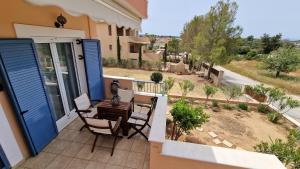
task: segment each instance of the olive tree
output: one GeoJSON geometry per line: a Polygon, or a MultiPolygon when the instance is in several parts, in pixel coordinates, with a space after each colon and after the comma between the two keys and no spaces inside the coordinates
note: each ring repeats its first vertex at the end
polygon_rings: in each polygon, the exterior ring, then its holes
{"type": "Polygon", "coordinates": [[[206,100],[205,103],[207,106],[207,102],[209,98],[210,97],[211,97],[219,90],[217,88],[211,85],[207,84],[203,87],[203,90],[206,96],[206,100]]]}
{"type": "Polygon", "coordinates": [[[171,138],[173,140],[178,140],[179,137],[184,133],[189,133],[189,131],[197,127],[199,127],[204,123],[208,121],[209,116],[205,113],[204,113],[202,108],[200,107],[196,107],[194,108],[191,104],[190,106],[186,100],[181,99],[174,104],[171,111],[171,115],[173,116],[173,130],[171,138]]]}
{"type": "Polygon", "coordinates": [[[179,81],[179,85],[182,92],[182,97],[188,96],[187,95],[188,93],[194,90],[195,85],[194,84],[194,83],[189,80],[184,80],[180,82],[179,81]]]}
{"type": "Polygon", "coordinates": [[[300,64],[300,58],[298,54],[294,48],[279,48],[279,49],[273,52],[268,56],[264,59],[263,64],[263,68],[271,72],[275,72],[275,76],[276,78],[279,77],[281,72],[289,73],[290,72],[297,70],[300,64]]]}
{"type": "Polygon", "coordinates": [[[170,91],[174,85],[175,81],[175,78],[171,77],[168,77],[165,81],[164,79],[166,93],[169,94],[170,91]]]}
{"type": "Polygon", "coordinates": [[[227,102],[228,102],[232,99],[237,98],[237,97],[242,96],[243,93],[241,87],[240,87],[236,85],[229,85],[231,86],[226,86],[222,87],[222,90],[226,97],[227,102]]]}

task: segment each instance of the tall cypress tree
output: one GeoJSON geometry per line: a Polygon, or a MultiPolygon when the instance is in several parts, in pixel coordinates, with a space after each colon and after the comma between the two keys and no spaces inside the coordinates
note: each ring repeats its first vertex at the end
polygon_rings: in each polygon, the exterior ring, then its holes
{"type": "Polygon", "coordinates": [[[121,62],[121,48],[119,36],[117,36],[117,56],[118,64],[122,63],[121,62]]]}
{"type": "Polygon", "coordinates": [[[163,55],[164,68],[166,68],[167,56],[167,44],[165,44],[165,49],[163,55]]]}
{"type": "Polygon", "coordinates": [[[143,67],[142,66],[142,45],[140,45],[139,48],[139,56],[138,58],[139,68],[143,67]]]}

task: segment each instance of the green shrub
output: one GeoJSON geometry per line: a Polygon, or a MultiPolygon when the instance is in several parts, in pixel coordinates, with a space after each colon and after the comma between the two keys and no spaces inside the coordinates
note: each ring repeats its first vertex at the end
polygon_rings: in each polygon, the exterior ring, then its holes
{"type": "Polygon", "coordinates": [[[269,112],[269,108],[265,105],[261,104],[259,104],[257,108],[258,112],[266,114],[269,112]]]}
{"type": "Polygon", "coordinates": [[[253,60],[257,58],[257,52],[253,50],[252,50],[248,52],[246,58],[248,60],[253,60]]]}
{"type": "Polygon", "coordinates": [[[234,108],[234,107],[228,104],[224,104],[223,107],[224,109],[229,110],[233,110],[234,108]]]}
{"type": "Polygon", "coordinates": [[[129,62],[127,66],[127,68],[136,68],[137,66],[135,62],[135,60],[131,59],[127,62],[129,62]]]}
{"type": "Polygon", "coordinates": [[[150,77],[151,81],[156,82],[154,83],[158,83],[162,81],[163,77],[162,73],[158,72],[153,72],[150,77]]]}
{"type": "Polygon", "coordinates": [[[214,100],[212,102],[212,107],[219,107],[218,101],[214,100]]]}
{"type": "Polygon", "coordinates": [[[174,85],[175,81],[175,78],[171,77],[168,77],[165,81],[164,79],[165,86],[165,90],[168,95],[170,91],[174,85]]]}
{"type": "Polygon", "coordinates": [[[129,62],[127,59],[121,59],[120,67],[124,68],[128,68],[129,62]]]}
{"type": "Polygon", "coordinates": [[[268,120],[272,122],[273,123],[277,123],[280,119],[282,115],[280,113],[276,112],[272,112],[267,115],[268,116],[268,120]]]}
{"type": "Polygon", "coordinates": [[[143,61],[142,68],[148,70],[152,70],[153,64],[151,62],[144,60],[143,61]]]}
{"type": "Polygon", "coordinates": [[[238,105],[238,109],[239,108],[242,110],[248,111],[248,105],[245,103],[239,103],[238,105]]]}
{"type": "Polygon", "coordinates": [[[189,80],[184,80],[180,82],[179,83],[179,84],[182,94],[183,97],[187,96],[188,93],[192,91],[193,91],[195,86],[193,82],[189,80]]]}
{"type": "Polygon", "coordinates": [[[103,57],[102,61],[103,59],[103,66],[112,67],[118,66],[117,65],[117,60],[113,57],[106,57],[108,58],[103,57]]]}
{"type": "Polygon", "coordinates": [[[174,104],[171,111],[170,110],[172,117],[173,115],[173,121],[176,126],[173,132],[176,135],[172,136],[172,139],[177,140],[184,133],[189,133],[189,131],[197,127],[199,127],[204,123],[208,121],[209,116],[205,113],[204,113],[202,108],[201,107],[197,107],[195,108],[186,101],[181,99],[174,104]]]}
{"type": "Polygon", "coordinates": [[[299,131],[294,130],[290,130],[290,132],[288,136],[287,137],[287,141],[280,139],[271,140],[270,142],[261,142],[261,143],[254,146],[255,151],[263,153],[272,154],[273,154],[283,163],[290,168],[295,169],[299,169],[300,167],[300,156],[299,137],[299,131]]]}
{"type": "Polygon", "coordinates": [[[205,87],[204,85],[203,90],[206,96],[206,100],[205,103],[207,106],[207,102],[209,98],[210,97],[211,97],[219,90],[217,88],[211,85],[207,84],[205,84],[205,87]]]}
{"type": "Polygon", "coordinates": [[[161,61],[157,61],[156,63],[155,61],[153,65],[155,66],[156,70],[161,71],[162,71],[162,65],[161,61]]]}
{"type": "Polygon", "coordinates": [[[226,97],[227,102],[228,102],[232,99],[234,99],[243,95],[242,88],[236,85],[228,85],[230,86],[226,86],[222,87],[222,90],[226,97]]]}
{"type": "Polygon", "coordinates": [[[145,83],[146,82],[140,81],[137,82],[138,91],[142,91],[144,87],[145,83]]]}

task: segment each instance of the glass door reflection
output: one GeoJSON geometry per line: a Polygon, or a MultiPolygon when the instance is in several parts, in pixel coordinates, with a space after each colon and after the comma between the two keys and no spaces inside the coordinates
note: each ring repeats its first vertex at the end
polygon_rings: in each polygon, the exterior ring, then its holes
{"type": "Polygon", "coordinates": [[[56,120],[57,121],[66,115],[65,114],[65,113],[62,100],[57,77],[55,68],[49,43],[38,43],[40,44],[36,44],[37,51],[40,65],[41,72],[43,76],[46,85],[46,89],[49,96],[51,106],[55,113],[54,113],[56,120]]]}
{"type": "Polygon", "coordinates": [[[67,101],[69,106],[69,110],[71,111],[74,109],[73,100],[77,97],[79,96],[79,88],[78,84],[77,77],[74,60],[73,57],[73,52],[71,43],[56,43],[57,51],[61,73],[63,80],[64,85],[66,93],[67,101]]]}

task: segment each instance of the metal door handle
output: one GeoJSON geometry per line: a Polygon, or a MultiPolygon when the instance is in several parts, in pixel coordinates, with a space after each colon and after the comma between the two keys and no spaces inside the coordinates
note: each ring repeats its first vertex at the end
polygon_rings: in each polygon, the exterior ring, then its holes
{"type": "Polygon", "coordinates": [[[29,111],[30,110],[24,110],[26,111],[21,111],[21,115],[22,115],[29,111]]]}

